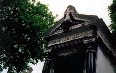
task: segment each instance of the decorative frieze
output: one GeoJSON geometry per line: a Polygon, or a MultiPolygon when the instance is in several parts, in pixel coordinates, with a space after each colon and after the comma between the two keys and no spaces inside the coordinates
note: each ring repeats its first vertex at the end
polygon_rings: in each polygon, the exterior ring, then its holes
{"type": "Polygon", "coordinates": [[[88,37],[92,36],[93,32],[94,31],[91,30],[87,31],[80,33],[75,34],[64,37],[58,39],[52,40],[48,42],[48,47],[53,45],[62,43],[74,40],[79,39],[84,37],[88,37]]]}

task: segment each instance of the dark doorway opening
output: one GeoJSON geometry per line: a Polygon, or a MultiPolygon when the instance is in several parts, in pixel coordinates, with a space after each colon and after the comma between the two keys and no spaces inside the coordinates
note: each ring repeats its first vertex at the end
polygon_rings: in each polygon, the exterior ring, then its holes
{"type": "Polygon", "coordinates": [[[55,59],[55,63],[53,64],[55,64],[55,68],[54,73],[83,73],[85,68],[85,60],[86,54],[85,50],[81,50],[76,53],[66,56],[62,56],[58,57],[55,59]]]}

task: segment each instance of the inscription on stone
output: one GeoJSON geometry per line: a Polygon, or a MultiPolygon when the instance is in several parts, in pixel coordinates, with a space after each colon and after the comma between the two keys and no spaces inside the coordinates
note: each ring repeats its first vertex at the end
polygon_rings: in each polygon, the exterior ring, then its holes
{"type": "Polygon", "coordinates": [[[67,42],[73,40],[82,38],[88,36],[92,36],[92,32],[93,34],[92,30],[90,31],[88,31],[84,32],[71,35],[64,37],[63,37],[59,39],[51,40],[52,41],[48,42],[48,46],[49,46],[62,43],[67,42]]]}

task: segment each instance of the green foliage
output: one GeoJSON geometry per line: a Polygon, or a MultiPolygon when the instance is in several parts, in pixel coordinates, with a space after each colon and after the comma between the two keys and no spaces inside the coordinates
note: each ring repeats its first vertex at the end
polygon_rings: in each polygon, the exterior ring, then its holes
{"type": "Polygon", "coordinates": [[[44,45],[46,45],[46,44],[43,38],[44,35],[43,35],[46,30],[52,25],[54,21],[54,17],[50,11],[49,13],[49,10],[46,5],[42,4],[39,1],[35,6],[35,4],[34,0],[31,2],[28,0],[2,0],[0,8],[0,71],[1,71],[6,68],[8,68],[8,73],[19,73],[24,70],[28,69],[28,63],[36,64],[39,60],[42,60],[44,56],[43,53],[44,45]]]}
{"type": "Polygon", "coordinates": [[[109,14],[111,19],[111,23],[110,27],[114,36],[116,37],[116,0],[113,0],[113,2],[109,7],[109,11],[110,13],[109,14]]]}

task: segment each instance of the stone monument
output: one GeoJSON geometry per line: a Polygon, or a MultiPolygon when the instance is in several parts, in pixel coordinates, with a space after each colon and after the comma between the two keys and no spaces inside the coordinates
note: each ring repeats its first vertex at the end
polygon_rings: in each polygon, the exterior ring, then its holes
{"type": "Polygon", "coordinates": [[[103,20],[99,18],[95,15],[89,15],[79,14],[73,6],[69,5],[64,13],[64,17],[63,17],[52,26],[48,31],[45,36],[45,38],[48,43],[48,48],[45,49],[46,59],[45,57],[45,62],[42,73],[116,73],[116,51],[115,42],[112,35],[103,20]]]}

